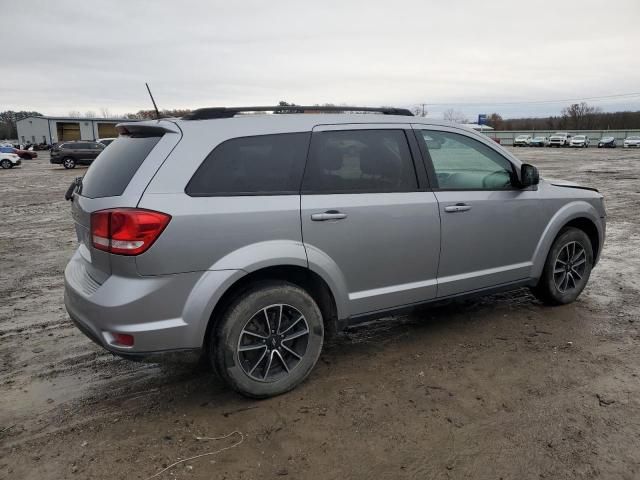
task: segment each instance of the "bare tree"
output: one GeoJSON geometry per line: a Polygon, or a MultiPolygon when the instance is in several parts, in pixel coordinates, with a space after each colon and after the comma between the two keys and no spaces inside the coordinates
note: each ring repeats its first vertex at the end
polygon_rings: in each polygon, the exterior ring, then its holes
{"type": "Polygon", "coordinates": [[[569,106],[564,108],[561,113],[564,121],[568,128],[581,129],[588,129],[593,128],[596,113],[600,113],[600,109],[589,105],[585,102],[570,104],[569,106]]]}
{"type": "Polygon", "coordinates": [[[414,115],[417,116],[423,117],[427,116],[428,112],[429,111],[425,109],[426,104],[420,104],[416,106],[411,110],[414,115]]]}
{"type": "Polygon", "coordinates": [[[105,107],[103,107],[100,109],[101,115],[103,118],[110,118],[111,116],[111,114],[109,108],[105,107]]]}
{"type": "Polygon", "coordinates": [[[487,118],[487,125],[488,125],[496,130],[498,130],[502,129],[503,123],[503,119],[500,114],[496,113],[491,113],[487,118]]]}
{"type": "Polygon", "coordinates": [[[81,117],[81,113],[78,111],[69,111],[68,114],[69,117],[74,118],[79,118],[81,117]]]}
{"type": "Polygon", "coordinates": [[[443,116],[444,120],[454,123],[466,123],[468,120],[464,114],[451,108],[443,112],[443,116]]]}
{"type": "Polygon", "coordinates": [[[86,111],[84,115],[87,118],[94,118],[96,117],[96,113],[93,111],[86,111]]]}

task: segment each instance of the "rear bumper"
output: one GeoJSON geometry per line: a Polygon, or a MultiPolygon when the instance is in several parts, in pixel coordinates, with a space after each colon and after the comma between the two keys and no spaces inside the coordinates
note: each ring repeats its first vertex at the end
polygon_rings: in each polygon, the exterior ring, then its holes
{"type": "MultiPolygon", "coordinates": [[[[90,278],[86,268],[87,263],[77,251],[65,269],[65,282],[64,303],[71,319],[82,332],[94,342],[115,354],[131,359],[156,359],[189,355],[197,355],[202,348],[206,329],[213,307],[208,300],[194,296],[194,291],[203,279],[208,279],[219,272],[197,272],[147,277],[124,277],[112,275],[101,285],[90,278]],[[134,336],[134,345],[130,347],[115,344],[112,337],[116,332],[134,336]],[[198,309],[193,306],[204,306],[198,309]]],[[[226,278],[227,274],[219,277],[226,278]]]]}

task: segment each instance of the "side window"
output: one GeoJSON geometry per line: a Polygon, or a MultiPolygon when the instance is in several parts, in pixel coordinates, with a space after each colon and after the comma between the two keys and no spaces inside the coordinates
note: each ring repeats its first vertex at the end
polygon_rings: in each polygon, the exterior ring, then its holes
{"type": "Polygon", "coordinates": [[[318,132],[313,134],[303,184],[303,191],[309,193],[354,193],[377,192],[404,192],[416,190],[418,186],[415,169],[405,134],[403,130],[382,129],[380,130],[346,130],[318,132]]]}
{"type": "Polygon", "coordinates": [[[442,131],[420,130],[425,143],[435,171],[439,188],[449,190],[498,190],[511,189],[514,174],[512,164],[505,158],[497,152],[480,142],[464,135],[442,131]]]}
{"type": "Polygon", "coordinates": [[[189,182],[185,190],[188,195],[193,196],[283,194],[298,194],[308,148],[310,133],[289,133],[236,138],[226,141],[219,145],[206,157],[189,182]]]}

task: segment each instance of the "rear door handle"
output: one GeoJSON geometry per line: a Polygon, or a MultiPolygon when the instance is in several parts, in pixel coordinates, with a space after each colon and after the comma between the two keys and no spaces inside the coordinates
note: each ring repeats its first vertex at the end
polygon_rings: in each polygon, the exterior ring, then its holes
{"type": "Polygon", "coordinates": [[[449,213],[462,212],[471,210],[472,206],[462,203],[458,203],[458,204],[445,207],[444,210],[449,213]]]}
{"type": "Polygon", "coordinates": [[[311,215],[311,221],[319,221],[338,220],[346,218],[348,216],[344,213],[340,212],[336,210],[330,210],[323,213],[316,213],[311,215]]]}

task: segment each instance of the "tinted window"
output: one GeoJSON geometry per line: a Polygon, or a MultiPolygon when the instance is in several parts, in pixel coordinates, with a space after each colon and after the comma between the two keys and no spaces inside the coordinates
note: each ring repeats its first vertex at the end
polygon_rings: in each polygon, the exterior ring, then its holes
{"type": "Polygon", "coordinates": [[[112,143],[109,148],[102,151],[93,162],[83,179],[82,190],[81,194],[86,197],[95,198],[121,195],[140,166],[151,151],[159,141],[161,137],[138,137],[120,136],[112,143]]]}
{"type": "Polygon", "coordinates": [[[77,143],[69,143],[64,145],[64,148],[69,149],[86,149],[90,148],[90,144],[79,142],[75,142],[77,143]]]}
{"type": "Polygon", "coordinates": [[[314,133],[312,139],[303,187],[304,192],[344,193],[381,192],[401,192],[417,190],[417,180],[412,159],[405,135],[402,130],[350,130],[346,131],[330,131],[314,133]]]}
{"type": "MultiPolygon", "coordinates": [[[[288,193],[298,193],[308,147],[310,133],[290,133],[237,138],[226,141],[219,145],[207,156],[194,175],[187,186],[186,193],[193,196],[232,195],[288,193]]],[[[110,146],[108,151],[114,146],[110,146]]]]}
{"type": "Polygon", "coordinates": [[[439,188],[451,190],[499,190],[512,188],[511,180],[513,175],[513,168],[510,162],[494,150],[482,143],[469,137],[455,133],[421,130],[422,136],[425,142],[435,170],[439,188]]]}

